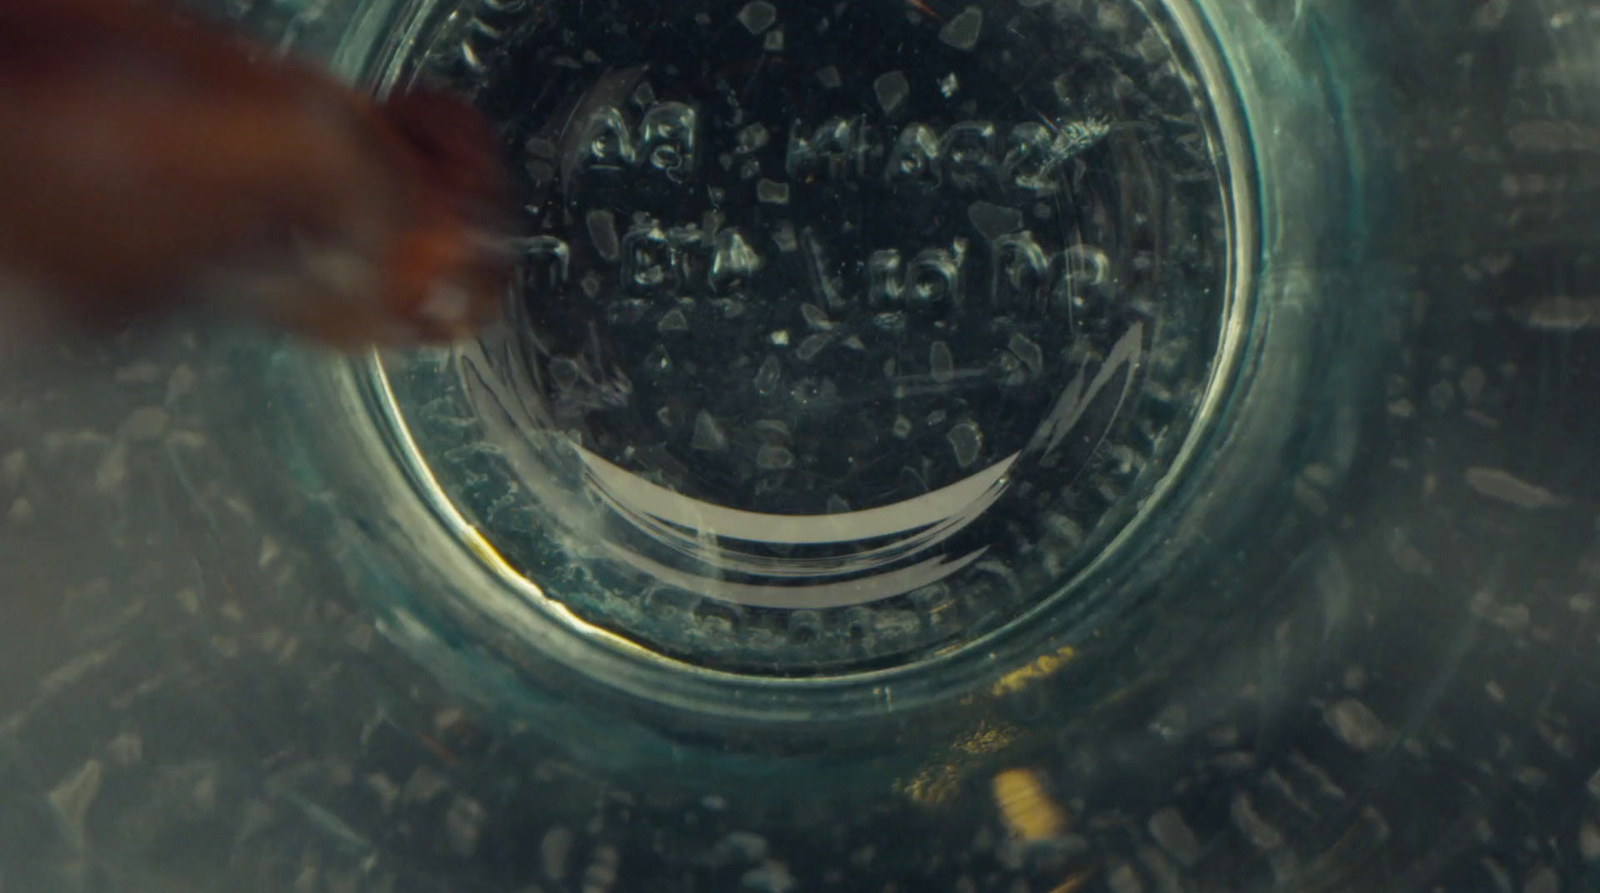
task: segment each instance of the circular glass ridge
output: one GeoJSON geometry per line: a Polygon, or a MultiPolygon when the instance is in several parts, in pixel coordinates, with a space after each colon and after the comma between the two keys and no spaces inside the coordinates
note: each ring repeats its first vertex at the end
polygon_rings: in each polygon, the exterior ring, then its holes
{"type": "Polygon", "coordinates": [[[496,120],[517,159],[529,232],[509,323],[471,346],[375,360],[377,390],[419,483],[459,533],[535,603],[575,630],[706,670],[772,677],[831,676],[910,666],[973,644],[1054,598],[1156,506],[1231,376],[1253,240],[1243,143],[1221,138],[1232,109],[1218,67],[1190,42],[1198,27],[1124,3],[985,4],[943,14],[914,5],[777,6],[759,2],[593,15],[581,23],[506,2],[436,10],[390,78],[431,79],[470,93],[496,120]]]}

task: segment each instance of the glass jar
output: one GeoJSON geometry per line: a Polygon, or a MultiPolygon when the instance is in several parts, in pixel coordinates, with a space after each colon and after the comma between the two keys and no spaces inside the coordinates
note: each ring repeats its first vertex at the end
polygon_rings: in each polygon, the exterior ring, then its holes
{"type": "Polygon", "coordinates": [[[1592,454],[1585,366],[1595,322],[1587,232],[1596,137],[1589,42],[1600,22],[1584,5],[1135,0],[691,4],[335,1],[204,6],[379,93],[416,81],[461,91],[493,117],[518,181],[520,270],[503,325],[451,348],[342,357],[263,333],[165,330],[8,362],[0,387],[6,599],[0,619],[0,890],[802,890],[1568,889],[1581,885],[1600,849],[1589,780],[1600,760],[1587,737],[1596,522],[1582,472],[1592,454]]]}

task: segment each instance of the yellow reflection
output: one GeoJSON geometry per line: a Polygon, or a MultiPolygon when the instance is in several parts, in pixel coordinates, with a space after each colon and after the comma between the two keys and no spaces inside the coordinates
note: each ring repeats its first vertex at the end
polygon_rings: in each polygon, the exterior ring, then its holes
{"type": "Polygon", "coordinates": [[[970,773],[979,758],[996,753],[1017,739],[1018,733],[1015,727],[985,720],[958,738],[946,751],[944,757],[931,762],[923,767],[913,776],[895,783],[895,791],[923,805],[931,806],[948,802],[957,791],[963,778],[970,773]]]}
{"type": "Polygon", "coordinates": [[[1072,876],[1051,890],[1050,893],[1074,893],[1084,886],[1094,873],[1094,869],[1088,869],[1072,876]]]}
{"type": "Polygon", "coordinates": [[[1033,683],[1055,674],[1075,658],[1076,652],[1073,646],[1067,645],[1050,654],[1043,655],[1031,662],[1001,677],[993,686],[992,692],[996,697],[1021,691],[1033,683]]]}
{"type": "Polygon", "coordinates": [[[1067,827],[1067,815],[1045,788],[1043,776],[1036,770],[1023,768],[1003,771],[994,776],[992,783],[993,794],[1003,822],[1012,835],[1025,842],[1029,842],[1054,838],[1064,833],[1067,827]]]}

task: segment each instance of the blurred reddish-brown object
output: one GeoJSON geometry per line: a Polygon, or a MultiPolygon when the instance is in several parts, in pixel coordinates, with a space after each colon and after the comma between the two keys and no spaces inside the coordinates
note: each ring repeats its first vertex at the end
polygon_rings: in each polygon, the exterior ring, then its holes
{"type": "Polygon", "coordinates": [[[0,13],[0,326],[61,325],[102,329],[186,306],[204,313],[261,319],[340,346],[438,340],[461,336],[495,315],[502,303],[509,265],[502,237],[504,174],[488,123],[465,104],[445,96],[413,91],[378,102],[303,63],[268,60],[243,38],[208,24],[180,20],[163,4],[138,0],[4,0],[0,13]]]}

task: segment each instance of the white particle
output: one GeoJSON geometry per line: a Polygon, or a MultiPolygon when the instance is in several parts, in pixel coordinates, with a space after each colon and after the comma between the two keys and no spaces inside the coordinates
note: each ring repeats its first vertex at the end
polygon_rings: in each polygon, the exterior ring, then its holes
{"type": "Polygon", "coordinates": [[[902,103],[909,92],[910,87],[906,76],[900,71],[896,70],[882,75],[875,80],[873,85],[876,96],[881,107],[886,114],[892,114],[902,103]]]}
{"type": "Polygon", "coordinates": [[[129,414],[118,429],[118,438],[131,442],[147,441],[158,438],[166,429],[170,419],[169,413],[162,408],[152,406],[136,409],[129,414]]]}
{"type": "Polygon", "coordinates": [[[131,766],[141,761],[143,752],[141,738],[136,732],[126,731],[120,733],[107,744],[107,751],[111,760],[119,766],[131,766]]]}
{"type": "Polygon", "coordinates": [[[781,383],[781,366],[776,357],[768,356],[759,368],[755,377],[754,382],[758,392],[765,396],[770,395],[775,392],[781,383]]]}
{"type": "Polygon", "coordinates": [[[1019,231],[1023,226],[1023,215],[1016,209],[979,200],[968,207],[967,218],[984,237],[992,242],[1004,235],[1019,231]]]}
{"type": "Polygon", "coordinates": [[[65,827],[71,831],[74,844],[80,848],[86,844],[86,821],[87,813],[100,792],[103,775],[102,765],[98,760],[90,759],[76,772],[62,781],[49,792],[48,800],[55,809],[65,827]]]}
{"type": "Polygon", "coordinates": [[[698,450],[712,452],[724,450],[727,446],[728,440],[719,423],[709,412],[702,410],[697,413],[693,433],[691,439],[691,448],[698,450]]]}
{"type": "Polygon", "coordinates": [[[541,871],[546,878],[553,881],[562,881],[566,876],[569,852],[574,841],[574,832],[562,825],[555,825],[546,832],[540,844],[540,857],[541,871]]]}
{"type": "Polygon", "coordinates": [[[797,358],[804,362],[808,362],[816,357],[831,342],[833,335],[826,333],[811,334],[803,339],[796,353],[797,358]]]}
{"type": "Polygon", "coordinates": [[[27,463],[27,452],[22,449],[14,449],[5,456],[0,462],[0,473],[4,478],[7,484],[13,486],[18,485],[26,471],[27,463]]]}
{"type": "Polygon", "coordinates": [[[792,439],[792,433],[786,422],[774,419],[760,419],[755,422],[754,426],[755,430],[769,437],[785,441],[792,439]]]}
{"type": "Polygon", "coordinates": [[[1589,822],[1584,822],[1580,828],[1579,837],[1579,850],[1584,859],[1591,862],[1600,861],[1600,828],[1589,822]]]}
{"type": "Polygon", "coordinates": [[[116,381],[123,384],[151,384],[159,380],[161,373],[161,365],[149,362],[131,364],[117,369],[114,376],[116,381]]]}
{"type": "Polygon", "coordinates": [[[1043,352],[1039,345],[1019,333],[1013,333],[1008,342],[1008,350],[1014,354],[1033,372],[1038,373],[1043,368],[1043,352]]]}
{"type": "Polygon", "coordinates": [[[717,855],[728,854],[749,863],[755,863],[765,859],[769,848],[767,840],[760,835],[747,831],[734,831],[727,834],[716,846],[717,855]]]}
{"type": "Polygon", "coordinates": [[[773,232],[774,241],[783,252],[792,252],[798,249],[798,241],[792,225],[787,221],[781,221],[773,232]]]}
{"type": "Polygon", "coordinates": [[[776,7],[765,0],[753,0],[738,13],[737,18],[752,35],[760,34],[768,29],[775,22],[777,12],[776,7]]]}
{"type": "Polygon", "coordinates": [[[982,446],[982,434],[977,424],[970,420],[965,420],[953,426],[946,435],[951,444],[958,466],[964,469],[971,465],[980,453],[982,446]]]}
{"type": "Polygon", "coordinates": [[[1045,525],[1050,534],[1062,540],[1072,548],[1077,548],[1081,546],[1085,537],[1082,527],[1070,517],[1057,513],[1052,513],[1045,516],[1045,525]]]}
{"type": "Polygon", "coordinates": [[[1257,849],[1266,850],[1275,849],[1283,845],[1284,840],[1282,833],[1258,814],[1255,810],[1248,793],[1240,792],[1235,794],[1231,806],[1231,813],[1234,824],[1257,849]]]}
{"type": "Polygon", "coordinates": [[[1111,893],[1144,893],[1144,886],[1136,872],[1128,865],[1124,863],[1119,865],[1108,874],[1106,884],[1111,893]]]}
{"type": "Polygon", "coordinates": [[[760,893],[789,893],[796,888],[797,882],[782,863],[769,860],[760,866],[745,873],[740,882],[741,887],[760,893]]]}
{"type": "Polygon", "coordinates": [[[386,815],[392,812],[393,807],[400,795],[400,787],[396,784],[386,775],[382,773],[373,773],[366,777],[366,786],[378,799],[378,803],[382,812],[386,815]]]}
{"type": "Polygon", "coordinates": [[[781,446],[767,444],[760,447],[757,454],[756,462],[759,467],[769,470],[780,470],[792,467],[794,463],[794,457],[791,451],[781,446]]]}
{"type": "Polygon", "coordinates": [[[119,490],[125,482],[128,470],[125,449],[120,444],[109,451],[98,467],[95,476],[95,488],[99,493],[108,494],[119,490]]]}
{"type": "Polygon", "coordinates": [[[808,327],[816,331],[826,331],[834,328],[834,324],[823,309],[815,304],[807,302],[801,305],[801,313],[808,327]]]}
{"type": "Polygon", "coordinates": [[[783,205],[788,204],[790,197],[790,188],[788,184],[764,178],[757,183],[757,198],[762,203],[783,205]]]}
{"type": "Polygon", "coordinates": [[[770,140],[770,133],[764,125],[758,122],[749,125],[739,131],[737,135],[737,146],[736,151],[740,154],[747,154],[758,150],[766,146],[770,140]]]}
{"type": "Polygon", "coordinates": [[[1522,480],[1501,469],[1474,467],[1467,470],[1465,476],[1467,484],[1481,495],[1525,509],[1540,509],[1564,504],[1566,500],[1556,496],[1546,489],[1522,480]]]}
{"type": "Polygon", "coordinates": [[[983,18],[982,9],[976,6],[969,6],[942,27],[937,37],[940,41],[953,48],[963,51],[970,51],[976,46],[982,30],[983,18]]]}
{"type": "Polygon", "coordinates": [[[1525,877],[1522,887],[1522,893],[1560,893],[1561,887],[1559,876],[1551,869],[1547,867],[1541,866],[1532,871],[1525,877]]]}
{"type": "Polygon", "coordinates": [[[258,553],[258,568],[265,568],[273,562],[282,552],[281,548],[272,536],[263,536],[258,553]]]}
{"type": "Polygon", "coordinates": [[[449,783],[436,771],[426,766],[419,766],[413,773],[402,788],[401,799],[406,803],[428,803],[445,790],[449,783]]]}
{"type": "Polygon", "coordinates": [[[658,323],[657,330],[663,333],[688,331],[690,327],[686,317],[681,310],[675,308],[664,315],[658,323]]]}
{"type": "Polygon", "coordinates": [[[954,377],[952,354],[947,344],[942,341],[936,341],[930,346],[929,357],[932,378],[936,382],[943,383],[948,382],[954,377]]]}
{"type": "Polygon", "coordinates": [[[1387,730],[1381,720],[1361,701],[1354,699],[1344,699],[1328,707],[1324,713],[1324,720],[1340,740],[1353,749],[1369,752],[1380,748],[1387,739],[1387,730]]]}
{"type": "Polygon", "coordinates": [[[586,216],[586,227],[592,244],[600,258],[609,261],[616,261],[619,257],[619,241],[616,230],[614,214],[606,210],[590,210],[586,216]]]}
{"type": "Polygon", "coordinates": [[[1563,296],[1557,296],[1542,299],[1520,311],[1528,327],[1538,330],[1551,331],[1573,331],[1600,325],[1600,298],[1575,298],[1563,296]]]}
{"type": "Polygon", "coordinates": [[[1151,816],[1147,824],[1150,834],[1163,849],[1185,866],[1190,866],[1198,859],[1200,847],[1197,837],[1176,808],[1169,807],[1158,811],[1151,816]]]}
{"type": "Polygon", "coordinates": [[[613,845],[602,845],[597,847],[584,876],[582,890],[586,893],[605,893],[616,881],[620,859],[619,851],[613,845]]]}
{"type": "Polygon", "coordinates": [[[445,822],[446,837],[456,854],[463,857],[469,857],[475,852],[486,815],[484,808],[475,799],[459,794],[452,803],[446,815],[445,822]]]}
{"type": "Polygon", "coordinates": [[[1535,790],[1542,788],[1548,782],[1548,774],[1537,767],[1525,765],[1513,768],[1511,775],[1514,780],[1526,787],[1535,790]]]}

